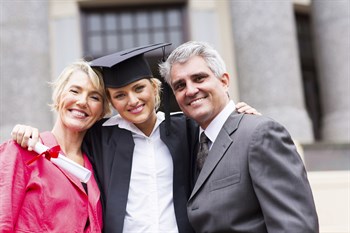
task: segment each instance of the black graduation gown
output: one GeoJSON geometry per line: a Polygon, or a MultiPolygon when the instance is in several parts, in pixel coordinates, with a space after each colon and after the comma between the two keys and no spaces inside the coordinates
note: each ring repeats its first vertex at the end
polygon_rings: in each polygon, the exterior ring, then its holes
{"type": "MultiPolygon", "coordinates": [[[[84,139],[83,148],[84,152],[88,155],[93,165],[95,171],[95,175],[101,190],[101,196],[103,208],[104,232],[122,233],[128,195],[134,146],[134,142],[130,131],[122,129],[117,126],[101,126],[107,120],[105,119],[96,123],[87,133],[84,139]]],[[[191,155],[194,145],[194,140],[198,128],[196,124],[181,114],[171,115],[170,127],[169,134],[166,134],[165,121],[160,124],[160,131],[161,139],[167,146],[171,154],[173,162],[173,195],[175,212],[178,229],[180,233],[191,233],[193,230],[189,223],[186,206],[191,192],[191,155]]]]}

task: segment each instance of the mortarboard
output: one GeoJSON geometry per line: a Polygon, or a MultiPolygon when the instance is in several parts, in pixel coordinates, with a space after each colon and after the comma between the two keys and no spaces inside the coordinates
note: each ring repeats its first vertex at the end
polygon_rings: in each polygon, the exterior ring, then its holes
{"type": "Polygon", "coordinates": [[[98,67],[102,68],[103,78],[106,87],[116,88],[124,86],[141,79],[153,77],[151,70],[148,63],[144,57],[144,53],[146,53],[159,48],[163,48],[163,58],[164,56],[164,51],[166,46],[171,45],[171,43],[158,43],[145,46],[129,49],[118,52],[92,60],[89,65],[92,67],[98,67]]]}

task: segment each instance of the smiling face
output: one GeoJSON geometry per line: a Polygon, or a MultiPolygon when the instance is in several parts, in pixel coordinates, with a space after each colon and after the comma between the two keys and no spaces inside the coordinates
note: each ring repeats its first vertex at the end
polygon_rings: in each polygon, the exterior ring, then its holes
{"type": "Polygon", "coordinates": [[[98,120],[102,117],[103,113],[103,100],[102,93],[94,86],[89,78],[85,72],[78,70],[71,74],[64,87],[58,101],[57,100],[58,106],[57,111],[58,109],[59,116],[58,120],[60,120],[62,126],[66,129],[77,132],[84,132],[88,129],[98,120]]]}
{"type": "Polygon", "coordinates": [[[227,94],[229,81],[229,77],[227,73],[224,74],[218,79],[209,68],[203,58],[199,56],[193,56],[184,63],[176,63],[172,65],[170,73],[171,81],[171,86],[179,106],[186,115],[196,121],[204,129],[208,126],[213,119],[220,113],[229,101],[229,98],[227,94]]]}
{"type": "Polygon", "coordinates": [[[110,99],[113,106],[124,119],[131,122],[143,132],[147,135],[149,135],[153,129],[154,125],[156,121],[156,115],[155,104],[157,92],[157,88],[155,84],[151,83],[149,79],[141,79],[123,87],[117,88],[108,88],[110,99]]]}

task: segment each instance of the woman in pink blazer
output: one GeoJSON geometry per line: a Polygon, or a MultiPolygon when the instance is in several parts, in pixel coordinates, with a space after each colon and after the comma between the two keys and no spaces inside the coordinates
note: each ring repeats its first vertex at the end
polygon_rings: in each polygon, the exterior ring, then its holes
{"type": "MultiPolygon", "coordinates": [[[[44,157],[40,157],[32,163],[27,164],[37,153],[22,148],[12,139],[0,145],[0,232],[57,232],[61,233],[84,232],[101,232],[102,226],[102,209],[100,201],[100,192],[93,173],[87,184],[82,183],[75,177],[61,169],[44,157]]],[[[110,111],[107,99],[105,95],[103,80],[91,68],[87,62],[77,62],[67,67],[53,84],[54,89],[53,98],[53,109],[57,111],[57,119],[51,132],[45,132],[40,135],[41,142],[50,148],[60,144],[60,153],[65,155],[70,159],[78,163],[93,172],[91,164],[81,149],[82,141],[87,130],[98,120],[110,111]]]]}

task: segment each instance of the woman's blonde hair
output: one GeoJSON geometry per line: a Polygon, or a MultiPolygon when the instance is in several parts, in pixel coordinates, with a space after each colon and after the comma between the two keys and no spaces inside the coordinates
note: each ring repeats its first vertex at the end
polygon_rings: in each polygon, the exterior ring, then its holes
{"type": "Polygon", "coordinates": [[[103,99],[103,108],[102,117],[109,115],[111,112],[111,108],[105,90],[105,88],[101,73],[97,70],[91,68],[88,62],[84,61],[78,61],[73,63],[65,68],[54,82],[50,83],[53,89],[51,109],[57,111],[58,109],[62,93],[72,74],[77,71],[81,71],[85,73],[89,78],[95,88],[96,88],[103,99]]]}
{"type": "Polygon", "coordinates": [[[151,78],[149,79],[152,85],[154,86],[157,91],[155,98],[155,110],[157,111],[159,109],[161,102],[161,98],[162,84],[160,80],[156,78],[151,78]]]}

